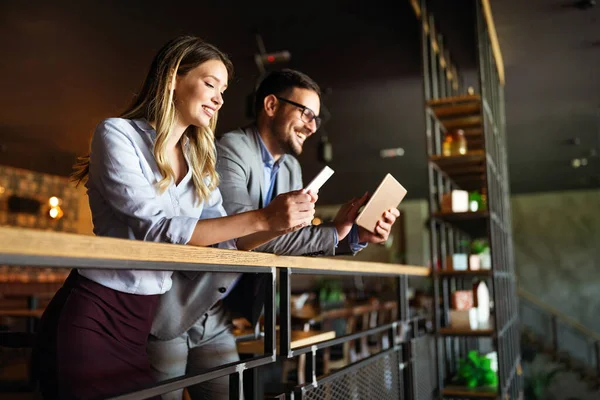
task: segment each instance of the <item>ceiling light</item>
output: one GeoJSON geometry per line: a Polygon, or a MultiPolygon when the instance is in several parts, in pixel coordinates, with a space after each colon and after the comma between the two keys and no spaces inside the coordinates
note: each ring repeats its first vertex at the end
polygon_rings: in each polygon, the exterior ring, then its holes
{"type": "Polygon", "coordinates": [[[405,154],[405,150],[403,148],[399,147],[398,148],[382,149],[380,152],[380,157],[383,158],[390,158],[402,156],[405,154]]]}
{"type": "Polygon", "coordinates": [[[572,167],[575,168],[584,167],[588,165],[588,159],[584,157],[582,158],[576,158],[572,159],[571,164],[572,167]]]}

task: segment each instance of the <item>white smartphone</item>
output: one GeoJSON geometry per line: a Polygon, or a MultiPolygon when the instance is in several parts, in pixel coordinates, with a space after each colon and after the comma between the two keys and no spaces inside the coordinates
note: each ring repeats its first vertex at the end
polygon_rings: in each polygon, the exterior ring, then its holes
{"type": "Polygon", "coordinates": [[[328,179],[334,174],[334,170],[327,166],[325,166],[315,177],[305,188],[306,191],[312,190],[313,192],[317,192],[328,179]]]}

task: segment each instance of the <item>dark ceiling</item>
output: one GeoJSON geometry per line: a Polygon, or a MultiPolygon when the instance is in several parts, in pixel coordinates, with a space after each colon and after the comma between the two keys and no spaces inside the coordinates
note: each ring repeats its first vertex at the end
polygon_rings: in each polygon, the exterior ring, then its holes
{"type": "MultiPolygon", "coordinates": [[[[4,0],[0,5],[0,48],[4,56],[0,68],[0,163],[63,175],[68,174],[76,154],[86,153],[91,132],[101,119],[118,114],[135,93],[157,48],[175,34],[188,33],[200,35],[231,55],[237,72],[225,96],[226,104],[220,117],[218,134],[246,123],[245,102],[259,73],[252,59],[257,49],[254,33],[260,31],[268,51],[290,50],[292,57],[287,66],[307,72],[327,91],[323,101],[332,116],[323,128],[333,145],[334,158],[330,166],[337,172],[320,193],[320,203],[338,203],[372,189],[388,171],[404,184],[412,199],[426,196],[427,186],[422,88],[418,23],[407,1],[305,1],[298,3],[272,1],[217,4],[198,2],[129,1],[59,2],[4,0]],[[397,158],[380,159],[381,148],[403,147],[406,155],[397,158]]],[[[506,93],[511,181],[513,192],[526,192],[599,187],[599,157],[589,157],[590,148],[598,145],[600,80],[594,75],[600,64],[597,22],[600,8],[583,11],[562,7],[560,2],[536,0],[499,0],[491,1],[506,65],[507,81],[506,93]],[[588,165],[574,170],[570,165],[572,157],[588,157],[588,165]],[[580,137],[580,146],[566,145],[567,138],[580,137]]],[[[468,81],[475,78],[472,28],[465,11],[471,0],[458,0],[441,3],[439,14],[454,58],[468,81]]],[[[306,182],[323,166],[317,159],[318,134],[306,143],[301,159],[306,182]]]]}

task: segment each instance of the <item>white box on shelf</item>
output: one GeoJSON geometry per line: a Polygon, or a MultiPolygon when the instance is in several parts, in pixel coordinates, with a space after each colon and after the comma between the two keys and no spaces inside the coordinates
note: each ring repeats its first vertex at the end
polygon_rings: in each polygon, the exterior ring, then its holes
{"type": "Polygon", "coordinates": [[[492,266],[491,265],[491,256],[489,252],[486,252],[479,254],[480,261],[480,265],[482,270],[490,270],[492,266]]]}
{"type": "Polygon", "coordinates": [[[476,270],[480,270],[481,264],[481,259],[479,255],[477,254],[473,254],[469,255],[469,269],[474,271],[476,270]]]}
{"type": "Polygon", "coordinates": [[[478,317],[476,308],[472,308],[468,310],[450,310],[449,318],[450,320],[450,325],[452,328],[463,329],[469,329],[474,330],[478,328],[478,317]]]}
{"type": "Polygon", "coordinates": [[[468,255],[461,253],[458,253],[450,255],[446,258],[447,262],[447,269],[457,271],[464,271],[468,270],[468,255]]]}
{"type": "Polygon", "coordinates": [[[468,191],[460,190],[452,190],[451,192],[443,194],[441,208],[442,212],[469,212],[469,195],[468,191]]]}

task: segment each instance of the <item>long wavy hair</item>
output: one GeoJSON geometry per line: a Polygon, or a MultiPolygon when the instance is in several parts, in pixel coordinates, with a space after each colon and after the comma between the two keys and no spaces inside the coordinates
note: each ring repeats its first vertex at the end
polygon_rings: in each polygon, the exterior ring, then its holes
{"type": "MultiPolygon", "coordinates": [[[[148,121],[154,123],[157,136],[153,151],[159,170],[163,178],[157,184],[159,193],[164,192],[175,179],[175,174],[168,161],[166,146],[176,119],[173,86],[175,75],[182,76],[206,61],[219,60],[223,62],[230,78],[233,73],[233,66],[228,57],[214,46],[194,36],[181,36],[171,40],[162,47],[154,58],[141,90],[127,109],[122,113],[121,118],[138,119],[144,118],[148,121]]],[[[189,150],[187,154],[192,171],[193,181],[199,202],[208,199],[212,191],[218,186],[219,180],[216,170],[216,152],[214,140],[214,131],[216,127],[218,113],[215,113],[208,127],[189,126],[182,136],[189,138],[189,150]]],[[[78,184],[86,182],[89,174],[90,154],[78,159],[70,179],[78,184]]]]}

